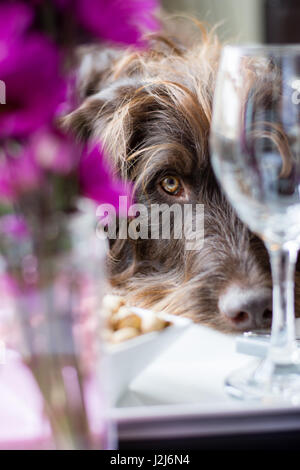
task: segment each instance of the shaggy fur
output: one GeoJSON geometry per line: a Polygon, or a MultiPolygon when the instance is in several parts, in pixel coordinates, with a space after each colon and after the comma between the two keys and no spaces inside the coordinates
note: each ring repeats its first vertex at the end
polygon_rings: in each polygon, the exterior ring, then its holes
{"type": "MultiPolygon", "coordinates": [[[[112,240],[109,260],[110,282],[118,292],[125,294],[131,304],[188,316],[194,320],[225,331],[232,331],[232,325],[218,312],[218,301],[222,293],[233,283],[245,288],[272,287],[268,256],[263,244],[238,218],[222,194],[211,168],[208,141],[212,109],[212,100],[220,49],[220,45],[213,31],[209,33],[199,24],[202,33],[192,45],[176,38],[168,32],[152,38],[150,50],[144,51],[101,49],[94,47],[82,48],[80,52],[81,62],[78,75],[80,106],[64,119],[64,126],[74,131],[79,139],[101,138],[120,176],[133,182],[137,201],[148,205],[152,203],[200,203],[205,205],[205,246],[199,251],[186,251],[185,240],[112,240]],[[165,175],[179,176],[184,189],[178,196],[170,196],[161,189],[160,182],[165,175]]],[[[297,273],[296,300],[299,313],[299,294],[300,279],[297,273]]]]}

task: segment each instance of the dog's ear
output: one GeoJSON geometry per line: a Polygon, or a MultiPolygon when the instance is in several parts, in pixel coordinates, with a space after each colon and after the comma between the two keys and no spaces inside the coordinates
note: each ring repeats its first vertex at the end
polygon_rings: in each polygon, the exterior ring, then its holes
{"type": "Polygon", "coordinates": [[[122,176],[126,177],[123,171],[129,144],[133,129],[133,117],[129,110],[129,106],[141,84],[139,69],[136,61],[137,53],[110,49],[99,50],[99,46],[88,50],[81,48],[80,53],[81,57],[76,79],[76,98],[79,104],[75,110],[60,119],[60,125],[65,131],[70,132],[81,142],[85,142],[91,139],[100,140],[104,145],[110,158],[118,169],[122,172],[122,176]]]}
{"type": "MultiPolygon", "coordinates": [[[[125,167],[135,120],[131,112],[130,104],[141,85],[137,71],[137,67],[133,66],[135,72],[131,74],[127,67],[134,61],[134,53],[122,54],[113,50],[103,50],[100,54],[97,48],[84,55],[79,67],[76,83],[77,95],[80,102],[78,107],[60,120],[61,127],[75,136],[82,143],[92,140],[101,141],[107,151],[108,157],[119,175],[125,179],[129,176],[125,167]],[[126,72],[120,72],[125,61],[126,72]]],[[[119,283],[122,276],[130,276],[133,268],[134,253],[133,242],[117,238],[109,240],[110,252],[108,267],[112,284],[115,275],[119,283]]],[[[117,219],[117,232],[119,229],[119,219],[117,219]]],[[[81,53],[85,53],[82,48],[81,53]]]]}
{"type": "Polygon", "coordinates": [[[78,68],[77,79],[77,88],[80,99],[82,100],[100,91],[108,80],[109,81],[112,69],[114,65],[119,59],[121,55],[121,50],[113,48],[103,47],[97,45],[95,46],[82,46],[78,51],[80,67],[78,68]]]}
{"type": "MultiPolygon", "coordinates": [[[[184,134],[188,135],[198,121],[196,140],[205,141],[206,123],[210,110],[210,104],[207,97],[208,93],[203,91],[203,106],[196,103],[200,98],[200,91],[192,91],[194,80],[190,88],[185,84],[189,69],[189,62],[182,56],[182,51],[167,38],[161,38],[147,51],[113,50],[94,50],[83,55],[78,75],[78,94],[80,101],[79,106],[62,120],[62,128],[72,132],[80,141],[101,140],[113,165],[121,177],[135,182],[139,177],[139,163],[147,158],[147,153],[164,145],[171,140],[175,142],[184,134]],[[183,130],[184,125],[187,129],[186,134],[183,130]],[[180,130],[179,135],[176,129],[180,130]]],[[[201,89],[206,89],[204,85],[201,89]]]]}
{"type": "Polygon", "coordinates": [[[104,91],[111,87],[112,72],[114,65],[119,59],[121,54],[121,50],[110,48],[103,48],[98,45],[91,45],[89,46],[82,46],[76,50],[74,69],[74,79],[71,84],[71,101],[75,107],[75,110],[60,120],[60,125],[66,130],[73,132],[78,139],[83,140],[87,140],[92,133],[93,127],[96,117],[99,117],[102,108],[111,101],[109,94],[104,91]]]}
{"type": "Polygon", "coordinates": [[[72,134],[81,142],[86,142],[89,140],[98,140],[102,142],[112,163],[116,166],[124,178],[127,178],[127,173],[123,171],[132,145],[132,136],[134,132],[134,124],[135,118],[130,111],[136,92],[140,85],[136,78],[128,78],[116,81],[116,83],[107,85],[99,92],[87,97],[78,108],[61,119],[60,122],[62,129],[72,134]]]}

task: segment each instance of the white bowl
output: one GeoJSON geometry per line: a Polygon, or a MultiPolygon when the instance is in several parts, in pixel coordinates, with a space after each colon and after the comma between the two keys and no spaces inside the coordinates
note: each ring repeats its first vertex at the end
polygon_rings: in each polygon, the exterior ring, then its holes
{"type": "MultiPolygon", "coordinates": [[[[109,377],[107,392],[111,405],[114,406],[122,396],[130,384],[132,380],[136,377],[168,347],[192,324],[191,320],[186,318],[162,313],[156,313],[157,316],[167,321],[171,322],[171,325],[162,330],[144,334],[116,345],[106,345],[104,349],[106,366],[108,370],[107,372],[109,377]]],[[[152,311],[135,307],[130,309],[142,317],[149,315],[154,315],[152,311]]]]}

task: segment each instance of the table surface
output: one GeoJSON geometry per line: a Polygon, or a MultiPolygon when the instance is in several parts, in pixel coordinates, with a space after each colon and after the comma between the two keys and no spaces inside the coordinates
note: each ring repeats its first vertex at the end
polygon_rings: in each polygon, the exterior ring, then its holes
{"type": "MultiPolygon", "coordinates": [[[[224,390],[224,381],[229,374],[239,368],[244,368],[257,359],[247,355],[236,353],[236,335],[225,334],[204,326],[192,324],[192,326],[133,381],[127,392],[118,403],[118,409],[130,407],[139,407],[159,405],[174,405],[193,404],[207,408],[218,406],[225,409],[246,409],[253,406],[253,402],[244,402],[229,397],[224,390]]],[[[300,317],[296,322],[296,331],[300,336],[300,317]]]]}
{"type": "MultiPolygon", "coordinates": [[[[232,371],[240,367],[246,367],[253,358],[236,353],[235,347],[236,337],[232,335],[226,335],[202,326],[193,325],[134,380],[116,408],[111,413],[127,436],[131,433],[131,438],[142,430],[147,431],[147,424],[156,420],[155,433],[160,427],[162,436],[173,432],[177,435],[179,427],[174,427],[174,418],[179,422],[183,417],[185,432],[191,432],[190,425],[193,421],[193,432],[197,435],[204,432],[228,431],[228,419],[235,415],[238,419],[235,423],[235,429],[239,429],[247,423],[254,431],[261,425],[261,430],[274,429],[274,419],[272,422],[259,415],[260,411],[270,410],[276,417],[276,410],[288,410],[288,416],[278,415],[278,430],[300,429],[300,409],[278,406],[274,412],[272,407],[232,399],[224,392],[224,379],[232,371]],[[164,422],[167,424],[165,428],[160,424],[164,422]],[[215,419],[221,417],[221,422],[215,419]]],[[[13,354],[9,366],[0,366],[1,399],[0,404],[0,442],[20,440],[28,436],[34,437],[40,435],[49,436],[49,426],[45,419],[42,400],[30,374],[13,354]]]]}
{"type": "Polygon", "coordinates": [[[196,404],[206,406],[220,404],[224,407],[235,407],[239,408],[248,405],[232,399],[224,391],[224,380],[229,373],[237,368],[246,366],[253,359],[235,352],[236,335],[224,334],[200,325],[192,325],[179,339],[132,382],[129,390],[118,404],[118,408],[173,404],[196,404]]]}
{"type": "MultiPolygon", "coordinates": [[[[300,436],[300,408],[280,403],[261,403],[233,399],[224,391],[224,379],[233,371],[241,367],[247,367],[255,358],[236,352],[236,335],[226,335],[200,325],[192,325],[175,343],[137,377],[112,412],[112,416],[117,423],[122,446],[126,449],[159,446],[161,440],[162,449],[167,441],[166,448],[171,448],[171,440],[181,449],[194,442],[194,448],[205,448],[205,441],[222,437],[225,449],[230,436],[263,435],[269,439],[270,434],[275,432],[276,436],[289,433],[289,439],[293,439],[291,432],[300,436]]],[[[247,440],[256,446],[256,441],[251,437],[247,440]]],[[[300,319],[298,319],[298,332],[300,329],[300,319]]]]}

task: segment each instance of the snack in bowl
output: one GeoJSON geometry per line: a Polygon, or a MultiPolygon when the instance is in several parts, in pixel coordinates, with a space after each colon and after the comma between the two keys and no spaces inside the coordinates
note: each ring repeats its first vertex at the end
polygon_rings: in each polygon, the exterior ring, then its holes
{"type": "Polygon", "coordinates": [[[160,331],[171,325],[171,322],[157,316],[154,312],[150,312],[145,316],[140,315],[129,307],[125,305],[125,301],[123,297],[117,295],[109,294],[103,298],[103,307],[106,324],[105,339],[112,344],[116,344],[150,332],[160,331]]]}
{"type": "Polygon", "coordinates": [[[109,378],[107,382],[107,392],[111,405],[115,406],[130,387],[134,379],[140,374],[153,362],[174,342],[181,336],[192,323],[190,319],[161,312],[155,312],[137,307],[127,306],[124,297],[110,294],[105,296],[103,300],[102,317],[105,322],[105,326],[102,330],[104,359],[106,361],[109,378]]]}

